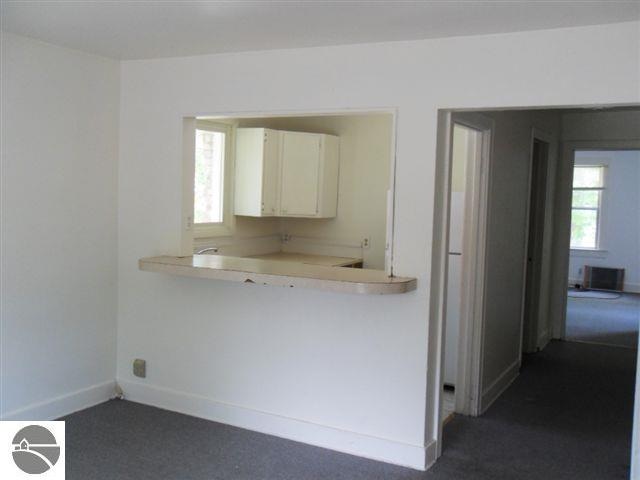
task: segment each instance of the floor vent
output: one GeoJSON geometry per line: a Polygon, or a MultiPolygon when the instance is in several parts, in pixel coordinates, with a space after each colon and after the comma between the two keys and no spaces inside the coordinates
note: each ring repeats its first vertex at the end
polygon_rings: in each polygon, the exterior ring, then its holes
{"type": "Polygon", "coordinates": [[[595,267],[593,266],[584,266],[584,283],[583,285],[585,289],[619,291],[623,291],[624,274],[625,270],[620,268],[595,267]]]}

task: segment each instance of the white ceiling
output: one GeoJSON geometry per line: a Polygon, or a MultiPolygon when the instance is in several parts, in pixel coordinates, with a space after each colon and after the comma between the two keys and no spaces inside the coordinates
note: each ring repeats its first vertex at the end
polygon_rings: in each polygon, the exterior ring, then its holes
{"type": "Polygon", "coordinates": [[[56,1],[2,0],[0,10],[3,30],[72,48],[120,59],[136,59],[192,55],[212,53],[360,43],[508,32],[630,21],[640,19],[640,0],[630,1],[428,1],[187,1],[56,1]]]}

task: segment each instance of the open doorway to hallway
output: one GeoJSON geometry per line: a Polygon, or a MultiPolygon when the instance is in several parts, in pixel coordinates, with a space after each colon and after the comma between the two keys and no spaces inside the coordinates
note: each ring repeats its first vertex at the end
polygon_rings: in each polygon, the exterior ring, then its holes
{"type": "MultiPolygon", "coordinates": [[[[456,384],[460,385],[458,379],[463,370],[459,367],[461,350],[465,349],[465,345],[460,345],[460,328],[462,312],[463,260],[467,260],[467,255],[463,255],[465,230],[469,228],[469,218],[472,213],[474,200],[469,179],[481,160],[483,138],[481,126],[467,118],[454,119],[452,131],[451,176],[449,239],[449,247],[447,251],[447,280],[445,356],[443,398],[444,422],[450,420],[456,410],[456,384]]],[[[461,403],[462,398],[458,397],[458,411],[468,411],[468,406],[461,403]]],[[[463,388],[458,388],[459,394],[464,395],[463,388]]]]}
{"type": "Polygon", "coordinates": [[[529,180],[528,221],[526,241],[524,295],[522,327],[522,352],[533,352],[538,351],[544,341],[539,335],[540,327],[539,323],[544,321],[541,317],[543,286],[542,279],[548,275],[549,268],[548,261],[544,254],[544,245],[545,239],[550,237],[545,220],[548,216],[547,207],[547,198],[551,187],[548,183],[549,169],[549,157],[553,140],[551,136],[534,128],[532,132],[530,171],[529,180]]]}
{"type": "MultiPolygon", "coordinates": [[[[622,150],[630,150],[640,132],[640,108],[453,111],[441,116],[441,127],[448,127],[448,135],[439,135],[450,143],[443,150],[443,207],[446,213],[441,232],[446,232],[440,253],[442,290],[442,370],[439,420],[442,457],[433,469],[448,468],[447,458],[467,458],[472,478],[629,478],[636,362],[638,312],[629,309],[627,326],[635,327],[635,334],[625,336],[629,349],[569,342],[572,322],[567,312],[567,279],[571,277],[570,246],[574,192],[574,151],[579,158],[603,140],[622,150]],[[470,125],[464,118],[482,119],[489,129],[486,164],[482,162],[482,149],[465,159],[479,165],[475,171],[455,164],[461,150],[455,142],[470,125]],[[463,170],[465,183],[455,179],[463,170]],[[453,387],[454,403],[448,400],[453,387]]],[[[599,186],[593,184],[587,194],[577,195],[585,211],[599,194],[603,198],[613,192],[594,194],[599,186]]],[[[640,201],[628,198],[626,216],[640,217],[640,201]]],[[[638,233],[627,224],[615,231],[638,244],[638,233]]],[[[590,235],[589,225],[583,226],[584,236],[590,235]]],[[[640,178],[637,173],[632,178],[637,188],[640,178]]],[[[640,267],[638,252],[634,263],[640,267]]]]}
{"type": "Polygon", "coordinates": [[[638,320],[640,316],[640,208],[640,150],[603,150],[575,150],[574,155],[572,205],[566,319],[564,338],[569,341],[601,344],[636,349],[638,344],[638,320]]]}

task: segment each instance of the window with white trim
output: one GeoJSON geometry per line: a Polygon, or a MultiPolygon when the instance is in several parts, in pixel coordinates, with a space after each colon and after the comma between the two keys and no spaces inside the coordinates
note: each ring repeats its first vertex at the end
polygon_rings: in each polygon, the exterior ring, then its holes
{"type": "Polygon", "coordinates": [[[601,165],[574,165],[571,222],[571,238],[570,245],[572,249],[579,249],[596,250],[600,247],[599,243],[601,218],[602,198],[605,187],[604,182],[605,167],[601,165]]]}
{"type": "Polygon", "coordinates": [[[228,190],[228,180],[229,174],[227,167],[229,136],[229,129],[228,125],[198,122],[195,131],[194,192],[193,218],[195,239],[229,234],[228,228],[230,213],[228,206],[229,199],[228,190]]]}

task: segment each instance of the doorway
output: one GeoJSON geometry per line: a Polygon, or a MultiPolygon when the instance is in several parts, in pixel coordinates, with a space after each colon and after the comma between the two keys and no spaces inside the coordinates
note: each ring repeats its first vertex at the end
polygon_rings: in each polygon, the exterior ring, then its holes
{"type": "Polygon", "coordinates": [[[481,324],[472,320],[482,318],[484,279],[485,241],[488,180],[488,168],[494,124],[490,118],[473,112],[456,112],[443,119],[447,133],[446,176],[446,197],[445,214],[442,219],[446,233],[445,244],[440,263],[443,267],[442,275],[445,282],[446,298],[442,299],[444,342],[443,374],[439,384],[439,420],[436,424],[437,437],[441,439],[443,420],[450,418],[453,412],[468,415],[478,415],[481,387],[480,374],[481,324]]]}
{"type": "Polygon", "coordinates": [[[637,186],[640,179],[640,150],[588,149],[573,151],[573,172],[567,302],[564,338],[570,341],[636,349],[638,344],[638,321],[640,317],[640,219],[637,214],[640,202],[637,186]]]}
{"type": "MultiPolygon", "coordinates": [[[[614,418],[619,428],[612,435],[613,439],[602,446],[624,471],[630,448],[630,412],[634,397],[629,394],[635,373],[635,354],[629,351],[617,353],[568,342],[548,341],[565,336],[557,334],[556,323],[562,314],[555,297],[560,288],[566,298],[567,272],[559,282],[557,274],[565,268],[563,254],[557,252],[566,235],[568,253],[572,191],[571,180],[567,183],[567,150],[582,150],[585,142],[564,139],[597,129],[605,131],[609,116],[599,111],[531,110],[490,110],[479,112],[449,112],[449,150],[439,148],[439,159],[448,159],[444,209],[447,219],[443,226],[444,241],[433,240],[443,254],[440,275],[446,282],[437,286],[442,289],[442,386],[447,387],[452,374],[447,371],[447,349],[456,344],[447,335],[454,335],[456,325],[451,320],[459,309],[457,371],[454,393],[456,414],[484,417],[479,420],[457,415],[446,427],[445,459],[458,455],[480,435],[484,439],[472,448],[475,456],[493,438],[485,433],[488,426],[504,428],[519,439],[518,426],[545,425],[552,431],[554,427],[579,416],[586,435],[578,439],[571,437],[567,446],[557,451],[581,461],[583,473],[605,468],[581,453],[601,441],[603,428],[612,433],[608,417],[614,418]],[[455,190],[453,184],[456,122],[466,116],[491,118],[489,160],[475,171],[466,171],[465,205],[474,207],[469,182],[478,190],[487,189],[482,197],[487,205],[464,210],[462,251],[455,250],[455,190]],[[449,292],[456,287],[454,255],[462,262],[460,294],[449,292]],[[590,393],[584,389],[598,392],[593,401],[579,411],[575,406],[590,393]],[[535,408],[532,399],[546,404],[546,408],[535,408]],[[463,444],[461,430],[471,431],[463,444]],[[535,354],[523,357],[522,353],[539,351],[535,354]],[[469,243],[478,249],[471,254],[469,243]]],[[[609,127],[617,137],[634,133],[620,133],[619,123],[609,127]]],[[[442,409],[439,424],[448,419],[446,409],[442,409]]],[[[438,450],[442,450],[442,436],[438,436],[438,450]]],[[[473,127],[461,120],[462,127],[473,127]]],[[[522,454],[522,460],[528,462],[527,454],[522,454]]],[[[627,146],[632,141],[618,141],[627,146]]],[[[543,441],[537,448],[547,448],[543,441]]],[[[640,205],[637,199],[631,204],[640,205]]]]}
{"type": "Polygon", "coordinates": [[[449,203],[449,228],[447,262],[447,288],[445,330],[445,356],[443,397],[444,395],[444,423],[448,421],[456,410],[455,392],[458,382],[458,368],[460,348],[459,342],[462,307],[462,277],[463,259],[467,258],[467,254],[463,254],[466,210],[467,210],[466,193],[469,188],[466,181],[466,175],[472,166],[478,162],[481,152],[482,132],[476,129],[454,121],[452,135],[451,166],[451,179],[449,203]]]}
{"type": "Polygon", "coordinates": [[[534,129],[532,134],[530,175],[528,211],[528,228],[525,271],[523,315],[522,349],[523,353],[531,353],[540,349],[540,340],[539,325],[546,320],[540,318],[541,313],[545,313],[542,308],[542,286],[544,255],[543,257],[546,222],[546,209],[548,189],[547,182],[549,162],[550,136],[534,129]]]}

